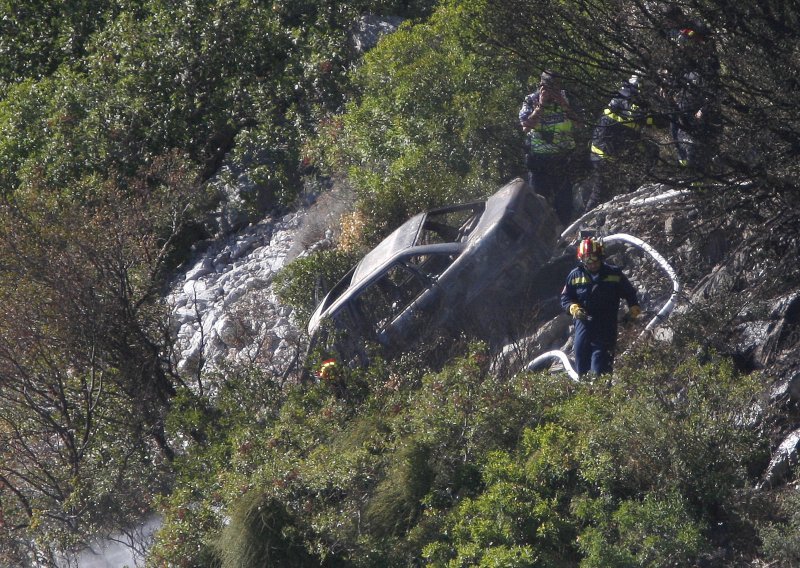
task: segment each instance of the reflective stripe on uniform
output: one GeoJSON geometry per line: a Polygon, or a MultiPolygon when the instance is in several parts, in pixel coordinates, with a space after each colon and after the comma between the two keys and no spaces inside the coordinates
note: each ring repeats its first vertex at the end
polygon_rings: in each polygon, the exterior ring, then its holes
{"type": "Polygon", "coordinates": [[[574,125],[571,119],[566,116],[566,112],[559,107],[547,107],[541,119],[540,124],[528,132],[528,139],[531,154],[555,154],[573,150],[575,146],[575,141],[573,135],[574,125]]]}
{"type": "MultiPolygon", "coordinates": [[[[584,284],[588,284],[591,282],[590,278],[584,276],[580,276],[570,280],[570,285],[575,286],[579,286],[584,284]]],[[[621,276],[612,274],[603,276],[602,281],[612,283],[617,283],[621,281],[621,276]]]]}
{"type": "Polygon", "coordinates": [[[603,158],[607,158],[608,157],[604,151],[598,147],[593,144],[592,144],[590,149],[591,153],[599,156],[603,158]]]}
{"type": "Polygon", "coordinates": [[[634,128],[638,127],[637,123],[633,119],[621,116],[611,111],[610,109],[606,108],[604,111],[604,115],[627,127],[634,128]]]}

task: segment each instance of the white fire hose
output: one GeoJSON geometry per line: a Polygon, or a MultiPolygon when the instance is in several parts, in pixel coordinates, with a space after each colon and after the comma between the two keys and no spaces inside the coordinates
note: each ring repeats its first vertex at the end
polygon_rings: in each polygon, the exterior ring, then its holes
{"type": "Polygon", "coordinates": [[[629,243],[649,254],[667,274],[671,280],[673,285],[673,291],[669,299],[651,321],[647,325],[642,333],[649,332],[657,325],[668,317],[675,307],[680,290],[680,284],[674,270],[665,258],[649,245],[640,239],[636,237],[622,233],[607,236],[602,239],[604,243],[616,242],[620,241],[629,243]]]}
{"type": "Polygon", "coordinates": [[[560,359],[563,365],[565,370],[573,380],[577,381],[579,377],[567,355],[563,351],[557,350],[549,351],[538,356],[528,363],[525,370],[533,370],[539,365],[548,360],[556,358],[560,359]]]}
{"type": "MultiPolygon", "coordinates": [[[[625,199],[629,199],[627,206],[630,207],[649,206],[662,201],[670,201],[689,194],[689,190],[677,190],[673,189],[656,195],[651,195],[643,197],[638,197],[630,198],[634,195],[641,194],[639,192],[626,196],[616,196],[611,202],[621,201],[625,199]]],[[[607,204],[603,204],[598,207],[587,212],[577,219],[562,231],[561,235],[561,239],[565,239],[574,232],[581,226],[585,224],[587,220],[595,216],[606,208],[607,204]]]]}

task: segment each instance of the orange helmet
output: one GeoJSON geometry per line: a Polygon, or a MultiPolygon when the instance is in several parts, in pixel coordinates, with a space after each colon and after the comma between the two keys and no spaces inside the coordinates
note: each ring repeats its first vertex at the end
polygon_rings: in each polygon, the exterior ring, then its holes
{"type": "Polygon", "coordinates": [[[337,374],[338,369],[336,359],[327,359],[320,364],[319,370],[317,374],[321,379],[326,380],[330,380],[334,379],[337,374]]]}
{"type": "Polygon", "coordinates": [[[577,251],[577,258],[582,261],[589,257],[593,257],[602,258],[604,255],[604,249],[601,241],[590,237],[582,240],[579,244],[577,251]]]}

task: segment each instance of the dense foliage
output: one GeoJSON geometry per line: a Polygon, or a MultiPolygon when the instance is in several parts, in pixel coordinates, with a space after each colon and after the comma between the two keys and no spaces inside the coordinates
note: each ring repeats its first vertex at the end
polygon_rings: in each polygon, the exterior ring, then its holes
{"type": "Polygon", "coordinates": [[[172,417],[179,432],[200,427],[208,440],[190,449],[185,490],[170,497],[165,530],[151,560],[155,565],[178,557],[191,566],[320,565],[343,566],[404,566],[422,562],[436,566],[689,566],[713,557],[732,564],[755,553],[754,533],[763,509],[753,488],[754,474],[769,456],[763,440],[752,426],[754,403],[761,390],[757,376],[741,377],[723,360],[705,363],[637,352],[638,366],[618,373],[615,382],[577,385],[565,378],[526,374],[502,378],[491,372],[485,352],[478,346],[440,372],[419,374],[401,362],[367,372],[346,372],[332,381],[280,391],[263,378],[229,374],[213,410],[194,403],[176,410],[172,417]],[[243,423],[231,418],[232,411],[257,418],[243,423]]]}
{"type": "Polygon", "coordinates": [[[175,444],[164,435],[164,414],[190,378],[177,375],[170,354],[172,340],[161,295],[167,278],[195,241],[216,231],[214,212],[223,196],[207,181],[217,175],[224,157],[230,172],[246,167],[254,189],[243,197],[242,208],[258,215],[291,201],[302,188],[304,140],[313,135],[320,118],[339,108],[347,91],[347,72],[356,54],[349,34],[361,14],[372,9],[393,11],[405,17],[423,14],[431,8],[427,2],[297,2],[140,0],[116,1],[0,3],[0,196],[3,313],[0,322],[3,378],[0,399],[0,434],[3,450],[0,485],[3,564],[52,563],[60,551],[80,548],[91,536],[127,526],[147,511],[170,478],[175,444]]]}
{"type": "MultiPolygon", "coordinates": [[[[524,170],[516,114],[522,97],[545,66],[559,69],[590,121],[625,76],[640,73],[654,109],[663,108],[661,70],[676,52],[659,31],[659,5],[635,0],[351,0],[85,0],[78,2],[0,2],[0,534],[0,565],[56,565],[61,554],[79,550],[93,537],[124,529],[154,510],[165,518],[147,562],[154,566],[466,566],[617,566],[734,565],[755,558],[790,565],[799,561],[797,498],[788,493],[775,502],[752,487],[768,456],[762,429],[770,417],[758,412],[759,376],[740,376],[723,357],[707,357],[702,364],[687,352],[638,353],[637,365],[621,365],[612,382],[575,385],[550,376],[492,373],[484,348],[475,346],[438,371],[427,370],[415,354],[318,382],[288,383],[257,368],[234,368],[203,378],[181,376],[173,364],[171,328],[160,295],[195,241],[220,231],[221,186],[246,169],[253,190],[242,196],[242,209],[254,216],[291,204],[310,175],[346,177],[358,196],[356,241],[372,243],[400,220],[425,207],[484,196],[524,170]],[[356,21],[369,12],[402,16],[407,22],[361,59],[350,38],[356,21]]],[[[688,179],[719,215],[737,215],[775,231],[749,231],[743,244],[785,263],[784,279],[795,279],[796,191],[798,144],[796,31],[800,12],[792,3],[688,0],[682,6],[712,27],[721,69],[717,93],[725,129],[719,158],[703,179],[688,179]]],[[[321,282],[334,283],[353,260],[354,248],[307,257],[286,271],[279,285],[302,317],[310,313],[321,282]]],[[[656,176],[684,180],[667,144],[656,176]]]]}

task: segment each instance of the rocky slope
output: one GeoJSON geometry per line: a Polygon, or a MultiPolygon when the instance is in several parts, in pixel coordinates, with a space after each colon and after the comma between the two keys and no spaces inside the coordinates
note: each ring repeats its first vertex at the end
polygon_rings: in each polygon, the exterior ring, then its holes
{"type": "MultiPolygon", "coordinates": [[[[655,184],[619,197],[589,213],[564,232],[557,251],[563,257],[552,266],[557,280],[572,262],[578,230],[591,227],[600,237],[623,232],[642,239],[670,261],[682,286],[674,312],[652,335],[654,341],[672,341],[690,326],[704,326],[703,313],[724,311],[730,324],[707,334],[706,346],[731,355],[741,370],[763,374],[766,400],[780,417],[771,429],[776,454],[762,481],[765,487],[783,482],[796,461],[800,440],[800,358],[795,354],[800,342],[800,285],[761,286],[770,266],[754,266],[751,252],[739,246],[747,229],[732,219],[702,219],[695,194],[655,184]]],[[[263,220],[208,246],[187,268],[168,298],[173,314],[176,363],[183,372],[196,376],[231,364],[257,362],[274,374],[288,376],[295,368],[305,343],[303,322],[294,321],[291,308],[280,305],[271,287],[274,276],[292,257],[331,245],[340,213],[348,209],[350,200],[333,192],[308,207],[280,218],[263,220]]],[[[658,265],[634,246],[612,245],[608,251],[611,262],[621,265],[639,290],[646,316],[640,322],[623,324],[621,334],[622,349],[641,334],[644,325],[672,294],[672,284],[658,265]]],[[[536,321],[535,330],[523,353],[507,350],[505,362],[521,366],[531,355],[550,349],[570,350],[569,318],[562,314],[536,321]]]]}
{"type": "MultiPolygon", "coordinates": [[[[782,266],[771,264],[759,249],[748,246],[750,234],[759,231],[733,216],[701,216],[698,194],[688,190],[678,191],[661,185],[643,187],[635,193],[617,197],[576,222],[564,241],[574,238],[581,226],[596,229],[600,236],[626,232],[641,238],[667,258],[677,274],[682,288],[675,311],[653,336],[658,341],[672,341],[676,335],[692,333],[706,339],[699,349],[713,349],[731,356],[741,371],[761,373],[764,384],[763,410],[769,406],[775,418],[768,428],[775,449],[772,461],[763,476],[762,488],[783,483],[798,460],[800,445],[800,358],[800,284],[778,276],[782,266]],[[707,321],[711,315],[716,316],[715,326],[707,321]]],[[[614,247],[612,261],[622,265],[641,292],[645,311],[653,314],[666,301],[670,293],[668,277],[645,255],[628,247],[614,247]]],[[[627,337],[636,337],[640,330],[633,325],[627,337]]]]}

